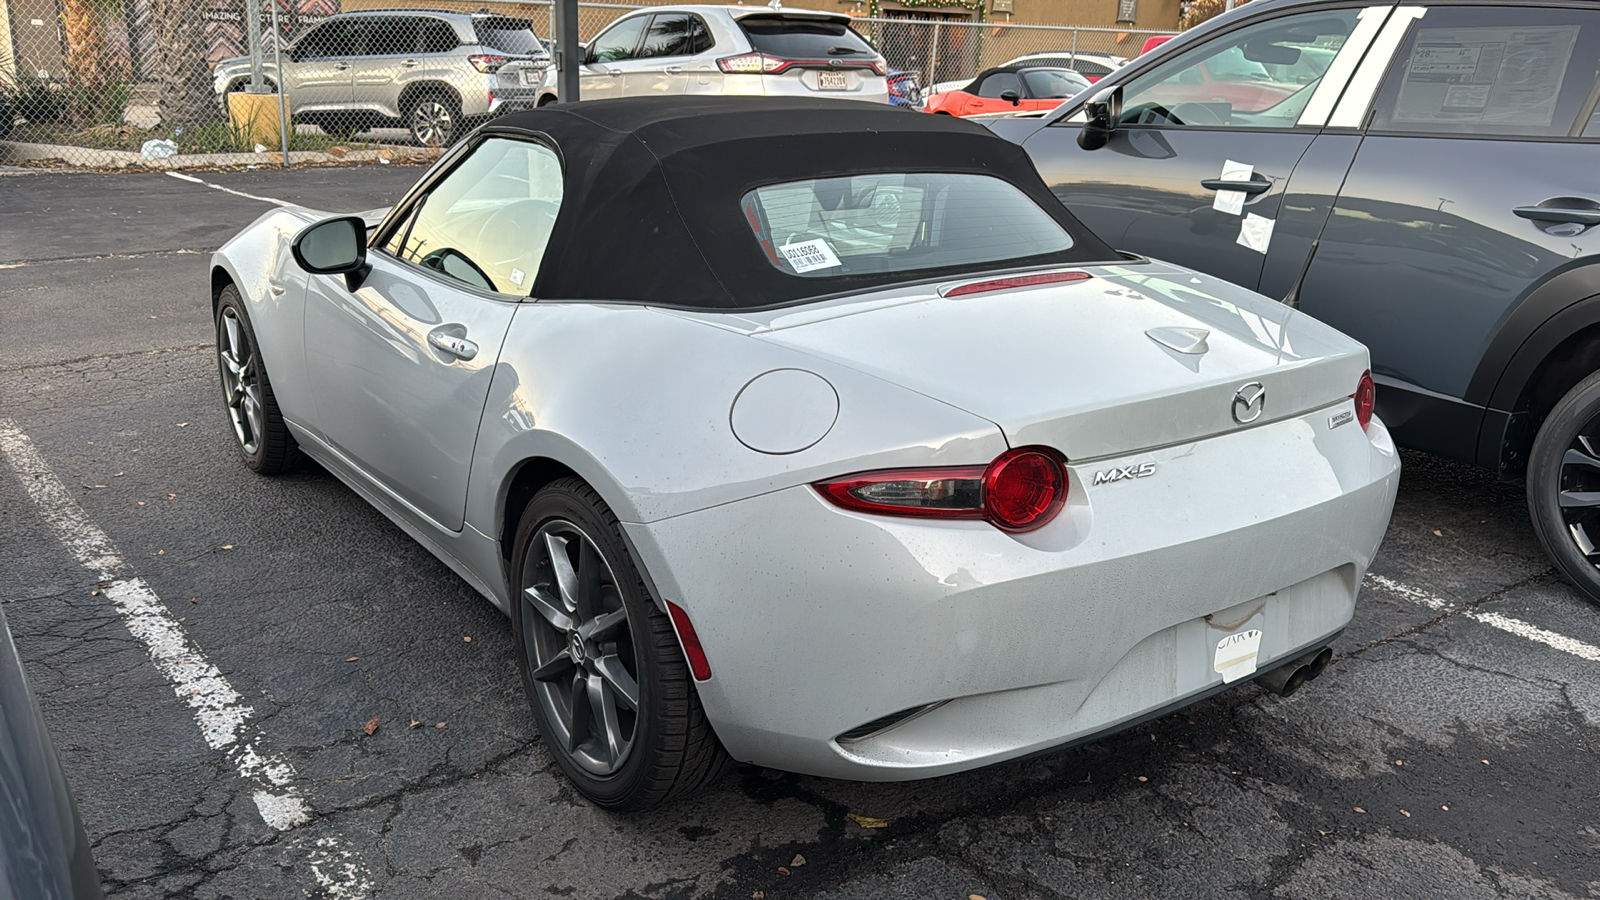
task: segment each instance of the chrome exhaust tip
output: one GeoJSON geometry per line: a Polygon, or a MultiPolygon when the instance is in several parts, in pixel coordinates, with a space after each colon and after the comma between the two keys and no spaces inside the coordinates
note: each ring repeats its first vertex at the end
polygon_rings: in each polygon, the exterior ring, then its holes
{"type": "Polygon", "coordinates": [[[1286,697],[1291,695],[1307,682],[1316,678],[1326,669],[1332,659],[1331,647],[1325,647],[1287,662],[1259,676],[1256,681],[1264,687],[1286,697]]]}

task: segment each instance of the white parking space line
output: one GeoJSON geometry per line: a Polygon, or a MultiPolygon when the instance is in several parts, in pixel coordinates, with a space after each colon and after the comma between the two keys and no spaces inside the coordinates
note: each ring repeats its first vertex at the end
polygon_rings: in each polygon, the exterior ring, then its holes
{"type": "MultiPolygon", "coordinates": [[[[113,603],[132,635],[143,644],[155,667],[170,681],[178,698],[190,706],[202,736],[211,749],[223,752],[250,787],[255,805],[267,826],[285,832],[311,821],[311,810],[293,783],[295,770],[284,758],[262,750],[262,733],[248,723],[254,711],[193,643],[160,599],[122,557],[106,534],[93,523],[50,468],[28,436],[10,419],[0,419],[0,453],[9,463],[44,522],[75,559],[105,585],[101,592],[113,603]]],[[[315,878],[329,895],[340,898],[365,897],[374,887],[366,868],[341,836],[319,838],[310,863],[315,878]]]]}
{"type": "MultiPolygon", "coordinates": [[[[1600,663],[1600,647],[1542,628],[1522,620],[1491,612],[1468,611],[1466,617],[1506,632],[1592,662],[1600,663]]],[[[1368,573],[1365,581],[1396,596],[1438,611],[1450,611],[1455,604],[1378,574],[1368,573]]]]}
{"type": "Polygon", "coordinates": [[[300,205],[290,202],[272,198],[268,198],[250,194],[208,182],[196,177],[175,171],[168,171],[166,174],[172,177],[223,192],[244,198],[284,207],[294,207],[300,205]]]}

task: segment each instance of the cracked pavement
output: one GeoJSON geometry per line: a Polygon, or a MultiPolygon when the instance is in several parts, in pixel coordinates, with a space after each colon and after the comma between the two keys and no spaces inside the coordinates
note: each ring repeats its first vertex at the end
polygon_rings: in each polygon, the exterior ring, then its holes
{"type": "MultiPolygon", "coordinates": [[[[238,463],[216,388],[204,253],[267,206],[157,174],[0,176],[0,417],[13,419],[196,644],[252,707],[263,742],[292,762],[313,821],[284,833],[266,826],[225,754],[213,750],[94,581],[46,528],[10,471],[0,474],[0,594],[113,897],[254,898],[333,896],[314,874],[339,835],[367,867],[374,898],[627,897],[1086,898],[1131,896],[1559,898],[1600,896],[1600,664],[1486,625],[1490,612],[1600,646],[1600,612],[1556,579],[1531,534],[1519,486],[1438,458],[1409,453],[1395,516],[1374,573],[1441,602],[1439,609],[1370,581],[1326,675],[1286,699],[1249,684],[1109,739],[1051,756],[925,782],[858,785],[743,767],[707,794],[638,816],[601,813],[574,795],[542,748],[519,686],[505,617],[373,509],[316,466],[284,479],[257,479],[238,463]]],[[[355,210],[391,203],[421,170],[377,167],[202,174],[241,192],[355,210]]]]}

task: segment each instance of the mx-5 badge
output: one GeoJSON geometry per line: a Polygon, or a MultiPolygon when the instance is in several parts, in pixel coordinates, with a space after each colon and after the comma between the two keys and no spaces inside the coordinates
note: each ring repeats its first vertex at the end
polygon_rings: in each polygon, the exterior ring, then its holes
{"type": "Polygon", "coordinates": [[[1156,465],[1153,461],[1124,467],[1115,467],[1095,473],[1092,480],[1093,485],[1106,484],[1124,480],[1147,477],[1155,473],[1156,465]]]}

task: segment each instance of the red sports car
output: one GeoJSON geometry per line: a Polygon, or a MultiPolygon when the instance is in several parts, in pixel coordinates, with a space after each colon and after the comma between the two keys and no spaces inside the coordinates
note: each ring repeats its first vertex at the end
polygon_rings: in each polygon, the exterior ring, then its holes
{"type": "Polygon", "coordinates": [[[1049,110],[1091,86],[1090,81],[1080,73],[1065,68],[1029,66],[1003,66],[986,70],[964,87],[932,95],[926,102],[926,112],[963,116],[1024,110],[1049,110]]]}

